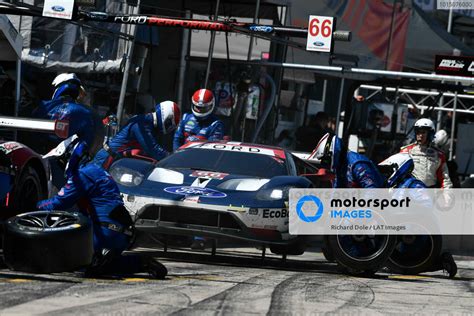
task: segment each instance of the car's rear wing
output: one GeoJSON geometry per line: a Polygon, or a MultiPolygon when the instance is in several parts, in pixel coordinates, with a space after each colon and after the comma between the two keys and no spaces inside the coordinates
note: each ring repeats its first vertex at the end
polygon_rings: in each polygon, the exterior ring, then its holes
{"type": "Polygon", "coordinates": [[[0,127],[5,127],[10,129],[29,130],[33,131],[54,133],[57,136],[61,138],[67,138],[69,130],[69,122],[64,120],[56,120],[34,119],[30,118],[14,117],[0,116],[0,127]]]}

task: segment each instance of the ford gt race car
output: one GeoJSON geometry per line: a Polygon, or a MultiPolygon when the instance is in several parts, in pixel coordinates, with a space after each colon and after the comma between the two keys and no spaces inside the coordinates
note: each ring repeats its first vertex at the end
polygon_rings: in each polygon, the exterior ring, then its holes
{"type": "MultiPolygon", "coordinates": [[[[155,162],[126,158],[117,161],[110,169],[111,174],[118,184],[123,195],[125,205],[136,221],[136,228],[141,231],[163,234],[205,236],[217,238],[233,238],[270,246],[272,251],[292,254],[290,250],[301,246],[296,236],[290,236],[288,232],[289,217],[288,210],[288,196],[290,188],[307,188],[316,185],[310,180],[318,169],[282,148],[232,142],[195,142],[186,144],[176,152],[159,162],[155,162]]],[[[305,250],[298,249],[298,255],[305,250]]]]}

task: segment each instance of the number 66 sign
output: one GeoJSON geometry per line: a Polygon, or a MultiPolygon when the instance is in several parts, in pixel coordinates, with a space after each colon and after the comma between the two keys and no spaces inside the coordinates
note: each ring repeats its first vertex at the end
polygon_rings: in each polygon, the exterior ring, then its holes
{"type": "Polygon", "coordinates": [[[334,26],[334,17],[319,16],[311,15],[309,18],[308,30],[307,41],[307,45],[306,49],[310,51],[331,52],[333,30],[334,26]]]}

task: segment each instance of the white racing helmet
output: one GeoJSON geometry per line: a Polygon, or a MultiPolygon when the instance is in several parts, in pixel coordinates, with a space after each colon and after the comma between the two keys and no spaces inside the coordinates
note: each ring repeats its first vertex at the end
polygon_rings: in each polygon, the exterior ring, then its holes
{"type": "Polygon", "coordinates": [[[435,145],[439,148],[443,148],[448,144],[449,138],[448,133],[444,130],[439,130],[439,131],[435,133],[433,141],[435,145]]]}
{"type": "Polygon", "coordinates": [[[380,163],[379,162],[379,166],[386,166],[391,167],[391,171],[390,175],[387,175],[388,179],[387,181],[389,187],[395,186],[399,181],[403,179],[407,176],[413,171],[414,165],[413,160],[408,153],[398,153],[391,156],[380,163]]]}
{"type": "Polygon", "coordinates": [[[425,118],[421,118],[415,122],[414,127],[415,133],[420,130],[427,130],[428,132],[428,140],[431,141],[432,141],[435,133],[435,126],[432,120],[425,118]]]}
{"type": "Polygon", "coordinates": [[[180,120],[180,115],[181,115],[179,107],[175,102],[171,101],[165,101],[158,103],[155,107],[155,112],[153,112],[154,126],[159,128],[163,134],[167,134],[175,130],[180,120]]]}
{"type": "Polygon", "coordinates": [[[215,99],[213,94],[211,90],[207,89],[199,89],[193,94],[192,99],[192,111],[195,116],[200,119],[203,119],[211,115],[214,109],[215,105],[215,99]]]}

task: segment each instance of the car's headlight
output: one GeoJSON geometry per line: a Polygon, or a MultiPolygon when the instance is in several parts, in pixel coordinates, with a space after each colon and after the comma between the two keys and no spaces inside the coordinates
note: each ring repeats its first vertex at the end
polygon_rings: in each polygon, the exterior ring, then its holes
{"type": "Polygon", "coordinates": [[[293,187],[289,186],[284,186],[286,187],[281,187],[265,189],[261,190],[257,193],[256,198],[260,200],[288,200],[289,196],[289,189],[293,187]]]}
{"type": "Polygon", "coordinates": [[[144,175],[138,171],[123,167],[122,167],[111,168],[110,173],[113,179],[118,183],[125,186],[137,186],[141,184],[144,178],[144,175]]]}

